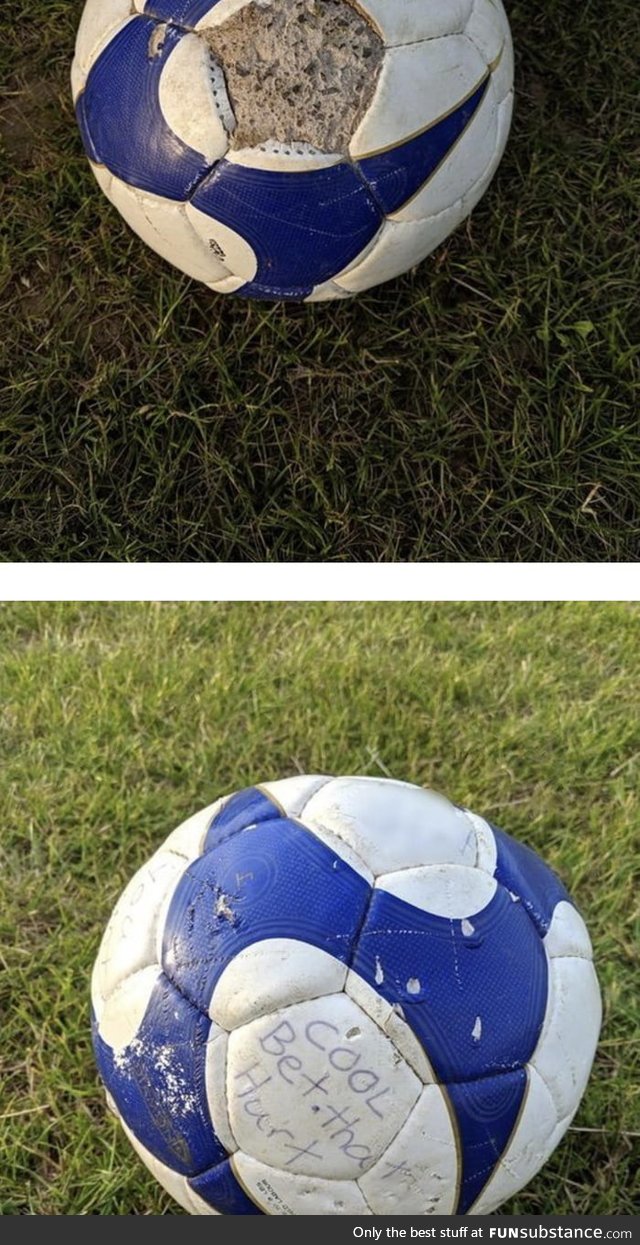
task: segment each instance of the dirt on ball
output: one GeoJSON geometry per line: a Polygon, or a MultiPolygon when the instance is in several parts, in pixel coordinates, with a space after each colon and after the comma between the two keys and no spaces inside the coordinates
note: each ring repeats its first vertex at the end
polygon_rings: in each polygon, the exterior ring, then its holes
{"type": "Polygon", "coordinates": [[[344,151],[373,98],[384,53],[382,41],[370,23],[349,0],[253,0],[223,24],[203,32],[216,61],[222,67],[236,124],[230,143],[235,149],[258,146],[271,141],[279,144],[304,143],[327,152],[344,151]]]}

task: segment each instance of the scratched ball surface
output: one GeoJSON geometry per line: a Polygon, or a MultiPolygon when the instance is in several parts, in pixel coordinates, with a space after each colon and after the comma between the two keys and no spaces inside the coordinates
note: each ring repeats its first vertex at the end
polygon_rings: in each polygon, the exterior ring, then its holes
{"type": "Polygon", "coordinates": [[[110,1103],[133,1146],[158,1180],[187,1211],[196,1214],[487,1214],[529,1182],[561,1139],[578,1107],[591,1067],[600,1025],[600,996],[587,929],[560,881],[535,853],[480,817],[431,791],[388,779],[300,776],[261,784],[217,801],[176,829],[125,889],[104,934],[92,977],[93,1037],[97,1063],[110,1103]]]}
{"type": "Polygon", "coordinates": [[[257,298],[311,301],[346,298],[398,275],[422,261],[464,220],[487,189],[502,156],[510,128],[513,94],[513,56],[508,22],[500,0],[87,0],[78,32],[71,78],[76,115],[86,153],[102,190],[135,232],[166,260],[215,291],[257,298]]]}

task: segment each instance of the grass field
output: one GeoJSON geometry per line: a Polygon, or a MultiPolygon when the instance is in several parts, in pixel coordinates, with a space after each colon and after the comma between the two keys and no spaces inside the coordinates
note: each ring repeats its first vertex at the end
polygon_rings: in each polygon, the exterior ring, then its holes
{"type": "Polygon", "coordinates": [[[638,167],[633,150],[635,60],[629,35],[637,18],[636,0],[610,0],[604,24],[601,3],[549,0],[541,7],[514,0],[508,6],[517,52],[517,104],[512,135],[495,183],[470,220],[416,272],[344,305],[303,307],[224,300],[180,275],[144,248],[98,191],[83,154],[69,96],[68,73],[82,0],[17,0],[0,49],[0,70],[7,87],[0,111],[5,239],[2,252],[3,392],[0,414],[1,558],[15,560],[623,560],[636,557],[640,527],[637,326],[631,317],[638,286],[638,167]]]}
{"type": "Polygon", "coordinates": [[[433,786],[490,818],[539,851],[562,876],[585,915],[592,937],[606,1011],[593,1077],[572,1128],[545,1168],[505,1211],[521,1213],[630,1213],[637,1208],[640,1034],[637,946],[638,782],[640,735],[637,712],[638,606],[621,605],[372,605],[5,606],[0,609],[0,789],[3,812],[0,924],[2,1027],[0,1207],[1,1213],[108,1214],[179,1212],[138,1163],[105,1107],[90,1049],[88,982],[102,929],[117,895],[133,872],[180,821],[221,794],[262,779],[302,772],[386,774],[433,786]]]}

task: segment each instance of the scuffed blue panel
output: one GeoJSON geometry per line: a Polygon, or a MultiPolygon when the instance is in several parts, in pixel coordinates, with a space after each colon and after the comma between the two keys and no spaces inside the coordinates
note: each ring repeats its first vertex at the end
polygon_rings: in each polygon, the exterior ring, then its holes
{"type": "Polygon", "coordinates": [[[444,160],[464,131],[482,102],[489,83],[488,76],[470,97],[449,115],[418,134],[386,150],[358,160],[358,167],[384,212],[388,214],[397,211],[415,195],[444,160]]]}
{"type": "Polygon", "coordinates": [[[215,8],[219,0],[147,0],[144,12],[165,22],[171,22],[191,28],[195,26],[207,12],[215,8]]]}
{"type": "Polygon", "coordinates": [[[497,862],[495,872],[496,879],[519,899],[542,937],[548,932],[556,905],[561,901],[573,902],[559,878],[533,850],[491,825],[497,846],[497,862]]]}
{"type": "Polygon", "coordinates": [[[205,1057],[210,1021],[183,997],[164,974],[160,973],[138,1032],[126,1048],[116,1054],[101,1036],[93,1018],[93,1042],[99,1072],[121,1115],[136,1137],[156,1158],[183,1175],[193,1175],[224,1160],[228,1154],[215,1134],[208,1109],[205,1082],[205,1057]]]}
{"type": "Polygon", "coordinates": [[[462,1175],[457,1214],[465,1214],[469,1209],[489,1180],[497,1163],[507,1146],[517,1120],[527,1084],[527,1073],[522,1069],[507,1074],[465,1083],[453,1084],[446,1087],[456,1118],[462,1166],[462,1175]]]}
{"type": "Polygon", "coordinates": [[[522,1066],[534,1050],[542,1026],[547,1000],[547,962],[542,943],[521,905],[513,902],[502,886],[484,910],[470,917],[473,933],[465,937],[461,921],[431,915],[380,889],[376,889],[360,936],[352,968],[391,1003],[400,1003],[405,1019],[422,1044],[440,1081],[444,1082],[465,1080],[522,1066]]]}
{"type": "Polygon", "coordinates": [[[190,864],[175,888],[165,923],[162,961],[168,975],[200,1009],[208,1010],[214,987],[225,968],[241,950],[263,939],[284,938],[304,941],[327,952],[343,963],[348,961],[371,891],[367,882],[328,847],[300,825],[281,817],[235,834],[190,864]]]}
{"type": "Polygon", "coordinates": [[[168,58],[184,34],[174,27],[166,27],[163,36],[164,41],[152,55],[152,40],[159,30],[157,22],[140,16],[130,22],[114,35],[93,65],[76,105],[77,117],[85,148],[91,160],[103,165],[128,184],[172,200],[185,201],[195,186],[211,167],[203,155],[188,147],[168,126],[161,111],[159,100],[160,76],[168,58]]]}
{"type": "Polygon", "coordinates": [[[276,818],[281,815],[281,809],[257,788],[248,788],[233,795],[212,819],[204,841],[203,853],[220,844],[241,830],[256,823],[276,818]]]}
{"type": "Polygon", "coordinates": [[[212,1207],[220,1213],[233,1215],[260,1214],[264,1213],[249,1197],[236,1178],[228,1160],[218,1166],[190,1180],[189,1183],[196,1193],[212,1207]]]}
{"type": "Polygon", "coordinates": [[[240,288],[239,294],[258,298],[299,299],[307,297],[315,286],[334,276],[363,252],[380,228],[382,215],[367,188],[350,165],[342,163],[325,168],[296,173],[251,168],[222,159],[198,188],[192,199],[193,206],[239,233],[252,247],[259,263],[255,278],[240,288]]]}

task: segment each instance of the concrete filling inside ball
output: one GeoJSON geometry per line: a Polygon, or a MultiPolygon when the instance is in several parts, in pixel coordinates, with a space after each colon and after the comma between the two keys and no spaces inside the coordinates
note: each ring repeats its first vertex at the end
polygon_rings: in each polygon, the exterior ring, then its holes
{"type": "Polygon", "coordinates": [[[223,70],[236,124],[230,140],[233,148],[255,147],[267,142],[304,143],[327,152],[345,151],[354,132],[373,99],[384,54],[384,47],[374,28],[348,0],[277,0],[254,0],[221,25],[203,32],[213,56],[223,70]]]}

